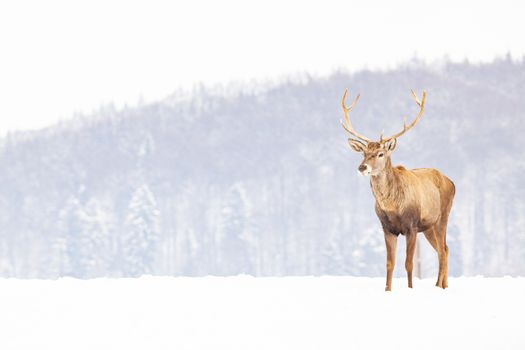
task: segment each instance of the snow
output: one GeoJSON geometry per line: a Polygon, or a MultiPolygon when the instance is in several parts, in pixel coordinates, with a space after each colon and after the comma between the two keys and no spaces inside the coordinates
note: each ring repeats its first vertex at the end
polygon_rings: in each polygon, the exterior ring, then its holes
{"type": "Polygon", "coordinates": [[[384,292],[384,278],[344,277],[287,277],[256,278],[247,276],[190,278],[146,277],[135,279],[104,279],[82,280],[67,278],[56,280],[32,280],[0,279],[0,348],[7,349],[270,349],[397,349],[525,349],[525,301],[525,278],[450,278],[448,290],[437,289],[431,279],[415,280],[414,290],[407,289],[405,278],[394,279],[393,292],[384,292]]]}

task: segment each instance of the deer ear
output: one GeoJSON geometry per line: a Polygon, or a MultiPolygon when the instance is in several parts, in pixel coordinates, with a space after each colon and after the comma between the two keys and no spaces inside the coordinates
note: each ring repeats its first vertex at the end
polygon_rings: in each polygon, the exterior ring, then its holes
{"type": "Polygon", "coordinates": [[[364,151],[367,147],[364,143],[358,140],[348,138],[348,142],[352,149],[356,151],[357,152],[364,152],[364,151]]]}
{"type": "Polygon", "coordinates": [[[397,142],[398,141],[394,138],[384,143],[384,147],[387,152],[391,152],[395,149],[397,142]]]}

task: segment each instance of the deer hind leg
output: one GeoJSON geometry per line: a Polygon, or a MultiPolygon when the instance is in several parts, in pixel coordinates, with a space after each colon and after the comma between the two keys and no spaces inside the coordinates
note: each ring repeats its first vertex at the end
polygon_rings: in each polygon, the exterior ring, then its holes
{"type": "Polygon", "coordinates": [[[437,287],[447,288],[443,285],[444,281],[446,284],[446,256],[448,249],[446,249],[446,245],[442,241],[442,237],[443,237],[440,233],[440,228],[434,226],[424,231],[424,235],[428,241],[437,253],[438,255],[439,267],[438,278],[436,284],[437,287]]]}
{"type": "Polygon", "coordinates": [[[448,287],[448,256],[449,252],[448,247],[446,243],[446,238],[448,219],[452,205],[455,192],[455,188],[453,183],[449,181],[448,192],[448,202],[442,209],[441,215],[441,219],[436,226],[436,230],[437,236],[438,247],[441,251],[440,262],[440,266],[443,265],[442,280],[440,286],[444,289],[448,287]]]}
{"type": "Polygon", "coordinates": [[[443,289],[448,288],[448,245],[445,244],[444,249],[445,247],[445,265],[443,281],[442,285],[443,289]]]}
{"type": "Polygon", "coordinates": [[[408,287],[411,288],[413,287],[412,279],[413,265],[413,261],[416,243],[417,233],[415,232],[411,232],[406,235],[406,256],[405,267],[407,272],[408,282],[408,287]]]}
{"type": "Polygon", "coordinates": [[[385,239],[387,254],[387,259],[386,263],[387,275],[385,291],[391,291],[392,283],[392,277],[395,264],[396,253],[397,243],[397,236],[389,232],[384,231],[384,235],[385,239]]]}
{"type": "Polygon", "coordinates": [[[438,241],[442,248],[443,262],[443,278],[441,287],[444,289],[448,287],[448,255],[449,251],[446,242],[446,237],[448,218],[448,211],[447,215],[443,217],[439,225],[438,236],[438,241]]]}
{"type": "Polygon", "coordinates": [[[434,228],[435,233],[437,250],[439,262],[439,272],[437,281],[436,286],[444,289],[448,287],[448,247],[446,244],[446,225],[437,225],[439,226],[434,228]]]}
{"type": "Polygon", "coordinates": [[[435,233],[433,228],[431,228],[425,231],[424,230],[424,234],[428,242],[429,242],[436,252],[437,252],[437,243],[435,233]]]}
{"type": "Polygon", "coordinates": [[[447,277],[446,279],[447,269],[447,254],[448,256],[447,250],[448,250],[444,241],[439,239],[439,236],[438,239],[438,248],[439,270],[438,279],[436,285],[436,286],[444,289],[445,288],[447,287],[446,282],[447,284],[447,277]]]}

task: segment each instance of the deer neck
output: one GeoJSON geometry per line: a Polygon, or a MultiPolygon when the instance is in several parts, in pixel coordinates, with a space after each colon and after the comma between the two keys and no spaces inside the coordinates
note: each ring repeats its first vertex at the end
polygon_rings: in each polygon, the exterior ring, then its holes
{"type": "Polygon", "coordinates": [[[384,170],[376,176],[371,176],[371,188],[378,205],[384,210],[391,210],[395,208],[397,202],[399,202],[402,196],[403,192],[397,177],[395,175],[395,170],[392,166],[390,158],[389,158],[386,163],[384,170]]]}

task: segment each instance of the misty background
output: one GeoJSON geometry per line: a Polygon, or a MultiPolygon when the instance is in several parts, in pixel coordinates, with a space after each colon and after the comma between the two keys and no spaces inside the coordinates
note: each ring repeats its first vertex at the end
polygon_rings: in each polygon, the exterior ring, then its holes
{"type": "MultiPolygon", "coordinates": [[[[368,180],[355,173],[362,157],[347,146],[347,136],[338,122],[342,115],[340,101],[345,88],[350,89],[350,100],[360,91],[362,99],[350,115],[356,130],[374,139],[401,129],[404,115],[410,121],[419,110],[409,94],[412,88],[419,96],[424,88],[428,92],[425,113],[419,125],[399,139],[392,161],[408,168],[435,167],[454,181],[457,191],[448,226],[449,266],[450,275],[525,275],[525,158],[522,154],[525,144],[521,130],[525,120],[525,61],[505,56],[488,63],[450,62],[427,64],[415,59],[390,70],[339,71],[325,78],[299,74],[277,83],[225,84],[176,92],[157,102],[122,108],[106,105],[90,115],[83,115],[38,131],[9,132],[0,142],[0,273],[1,277],[48,278],[71,276],[80,278],[138,276],[142,274],[185,276],[250,274],[256,276],[315,275],[383,276],[385,267],[384,237],[373,208],[374,202],[368,180]]],[[[421,235],[423,277],[433,277],[438,258],[421,235]]],[[[404,237],[399,236],[397,274],[403,274],[404,237]]]]}

